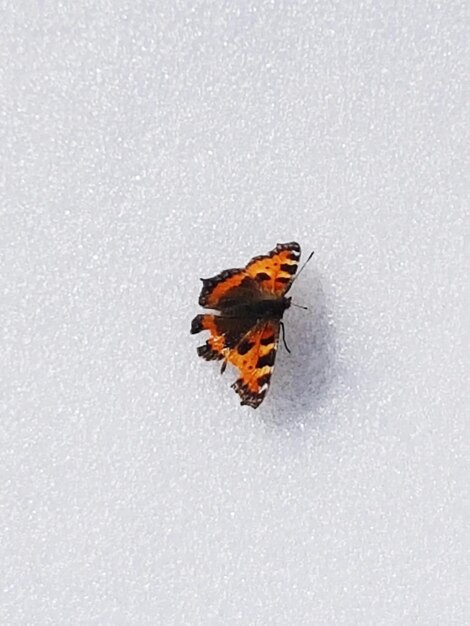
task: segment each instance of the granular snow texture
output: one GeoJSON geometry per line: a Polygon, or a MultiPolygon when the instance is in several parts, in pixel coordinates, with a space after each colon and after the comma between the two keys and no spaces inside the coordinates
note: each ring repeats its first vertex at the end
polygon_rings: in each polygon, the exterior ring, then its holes
{"type": "Polygon", "coordinates": [[[468,622],[469,521],[469,299],[468,126],[468,12],[464,2],[262,2],[153,1],[4,2],[0,30],[0,294],[2,363],[0,440],[2,481],[0,508],[1,624],[380,625],[461,625],[468,622]],[[237,373],[197,359],[200,337],[189,336],[190,320],[198,311],[199,279],[242,264],[282,242],[295,240],[315,255],[291,290],[294,301],[310,310],[291,309],[284,315],[290,355],[280,346],[270,394],[259,410],[242,407],[230,387],[237,373]]]}

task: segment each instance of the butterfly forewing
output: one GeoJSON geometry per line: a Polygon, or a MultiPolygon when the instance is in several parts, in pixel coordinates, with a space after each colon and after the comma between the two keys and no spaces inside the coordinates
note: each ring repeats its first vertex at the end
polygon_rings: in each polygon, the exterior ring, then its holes
{"type": "Polygon", "coordinates": [[[230,353],[229,361],[239,369],[240,375],[232,387],[242,398],[241,404],[257,408],[263,400],[269,387],[277,350],[279,333],[279,320],[269,320],[265,322],[261,322],[245,336],[243,343],[230,353]]]}
{"type": "Polygon", "coordinates": [[[285,295],[289,289],[298,267],[301,252],[299,244],[293,242],[288,244],[278,244],[268,255],[255,257],[250,261],[246,267],[246,272],[260,284],[262,290],[278,297],[285,295]]]}

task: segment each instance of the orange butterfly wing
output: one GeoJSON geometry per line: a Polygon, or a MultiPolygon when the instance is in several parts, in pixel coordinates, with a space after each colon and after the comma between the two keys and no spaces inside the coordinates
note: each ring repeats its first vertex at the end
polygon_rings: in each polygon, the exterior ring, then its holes
{"type": "Polygon", "coordinates": [[[269,387],[277,350],[280,324],[278,320],[267,320],[260,323],[246,335],[241,345],[246,342],[244,349],[249,348],[244,354],[240,354],[239,347],[229,352],[226,359],[239,369],[240,374],[238,379],[231,385],[241,398],[241,404],[257,408],[263,400],[269,387]]]}
{"type": "Polygon", "coordinates": [[[209,331],[210,336],[206,343],[197,349],[199,355],[206,360],[216,360],[227,359],[229,353],[240,344],[247,333],[254,328],[256,324],[256,320],[249,318],[239,318],[227,317],[210,314],[199,314],[192,320],[191,331],[192,334],[198,333],[204,330],[209,331]]]}
{"type": "MultiPolygon", "coordinates": [[[[231,269],[226,270],[211,278],[207,279],[202,279],[203,285],[199,299],[199,303],[202,307],[216,310],[220,310],[225,306],[228,299],[243,300],[246,296],[245,292],[249,283],[253,282],[248,279],[244,269],[231,269]]],[[[252,291],[254,285],[250,285],[252,291]]]]}
{"type": "Polygon", "coordinates": [[[299,244],[295,242],[283,244],[278,244],[271,252],[266,255],[254,257],[245,268],[245,272],[258,283],[263,291],[280,298],[288,291],[298,267],[301,251],[299,244]]]}

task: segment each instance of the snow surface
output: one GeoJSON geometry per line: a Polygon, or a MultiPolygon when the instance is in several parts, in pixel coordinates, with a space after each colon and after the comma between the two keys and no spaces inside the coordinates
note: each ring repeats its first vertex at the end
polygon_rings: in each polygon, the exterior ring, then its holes
{"type": "Polygon", "coordinates": [[[469,365],[468,112],[468,11],[465,2],[260,2],[146,1],[14,2],[3,2],[0,30],[1,349],[1,624],[427,624],[469,624],[469,365]],[[295,301],[311,310],[290,309],[284,317],[291,356],[281,347],[269,396],[258,411],[240,405],[230,386],[236,375],[196,358],[200,337],[189,336],[190,320],[198,311],[199,280],[293,239],[316,254],[292,289],[295,301]]]}

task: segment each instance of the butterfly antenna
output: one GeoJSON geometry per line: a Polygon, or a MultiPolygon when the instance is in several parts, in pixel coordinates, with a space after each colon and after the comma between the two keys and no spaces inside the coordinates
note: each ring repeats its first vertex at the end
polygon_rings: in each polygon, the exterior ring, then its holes
{"type": "Polygon", "coordinates": [[[293,302],[291,302],[291,305],[304,310],[309,310],[308,307],[301,305],[299,305],[293,302]]]}
{"type": "Polygon", "coordinates": [[[305,262],[303,264],[300,269],[296,275],[293,279],[291,284],[298,278],[305,267],[314,255],[314,251],[312,251],[309,255],[305,262]]]}
{"type": "Polygon", "coordinates": [[[287,345],[285,338],[285,331],[284,324],[281,320],[280,324],[282,335],[282,337],[283,343],[288,353],[291,353],[291,351],[287,345]]]}

